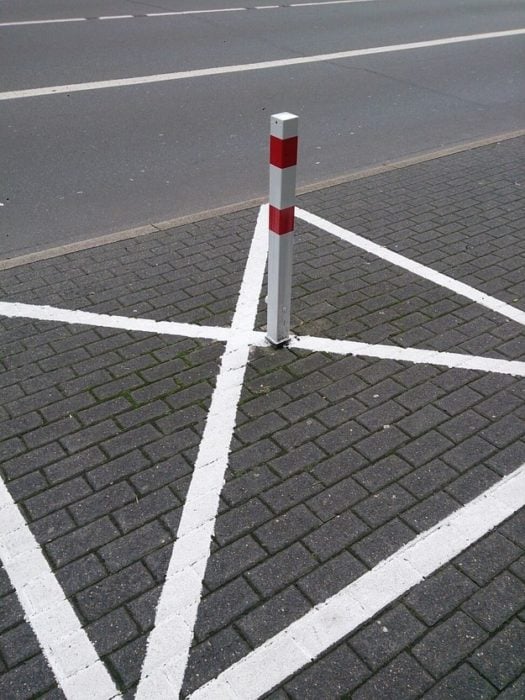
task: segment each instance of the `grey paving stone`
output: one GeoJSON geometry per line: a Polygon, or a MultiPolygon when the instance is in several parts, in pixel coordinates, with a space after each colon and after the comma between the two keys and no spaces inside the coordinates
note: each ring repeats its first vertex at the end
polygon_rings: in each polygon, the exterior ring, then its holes
{"type": "Polygon", "coordinates": [[[127,642],[137,637],[138,631],[136,626],[132,619],[123,608],[119,608],[92,623],[86,626],[86,630],[89,636],[95,643],[98,653],[103,657],[118,648],[122,646],[127,642]]]}
{"type": "Polygon", "coordinates": [[[299,592],[296,587],[291,586],[257,607],[246,615],[240,618],[236,623],[244,638],[255,648],[306,613],[312,607],[306,597],[299,592]]]}
{"type": "Polygon", "coordinates": [[[429,626],[434,625],[446,615],[450,613],[477,590],[477,586],[469,579],[452,566],[447,566],[418,585],[404,598],[405,603],[429,626]]]}
{"type": "Polygon", "coordinates": [[[300,579],[297,583],[298,588],[315,604],[322,603],[329,597],[336,593],[366,572],[367,570],[365,566],[348,552],[344,551],[329,561],[316,568],[310,573],[300,579]]]}
{"type": "Polygon", "coordinates": [[[402,697],[406,700],[419,697],[433,682],[432,677],[408,654],[402,653],[395,659],[353,693],[352,700],[369,700],[373,698],[383,698],[387,700],[397,700],[402,697]]]}
{"type": "Polygon", "coordinates": [[[378,528],[370,534],[359,541],[350,548],[367,566],[372,567],[395,552],[402,546],[415,537],[415,532],[395,518],[394,520],[378,528]]]}
{"type": "Polygon", "coordinates": [[[366,491],[354,481],[353,477],[349,477],[338,482],[307,501],[307,505],[321,520],[326,521],[346,510],[351,506],[366,496],[366,491]]]}
{"type": "Polygon", "coordinates": [[[525,694],[525,672],[520,677],[509,686],[502,692],[497,695],[500,700],[522,700],[525,694]]]}
{"type": "Polygon", "coordinates": [[[35,519],[40,518],[54,511],[81,499],[92,493],[92,490],[83,478],[79,477],[48,489],[44,492],[27,500],[25,506],[31,518],[35,519]]]}
{"type": "Polygon", "coordinates": [[[330,486],[352,474],[362,467],[366,462],[363,456],[350,447],[324,460],[323,452],[317,464],[311,471],[314,476],[326,486],[330,486]]]}
{"type": "Polygon", "coordinates": [[[263,492],[268,488],[275,484],[279,481],[278,477],[265,466],[261,466],[253,469],[238,477],[227,481],[223,489],[222,498],[231,505],[235,505],[263,492]]]}
{"type": "Polygon", "coordinates": [[[215,527],[215,538],[219,545],[224,545],[232,541],[253,530],[261,543],[265,544],[258,535],[259,530],[255,530],[257,526],[272,518],[273,514],[259,499],[254,498],[234,508],[226,510],[225,512],[217,517],[215,527]]]}
{"type": "Polygon", "coordinates": [[[239,575],[241,573],[265,558],[266,554],[262,547],[250,536],[246,536],[226,546],[213,553],[208,560],[204,582],[207,587],[213,590],[239,575]]]}
{"type": "Polygon", "coordinates": [[[40,651],[40,646],[30,625],[26,622],[22,622],[13,628],[3,633],[0,639],[0,652],[9,670],[30,658],[36,656],[40,651]]]}
{"type": "Polygon", "coordinates": [[[412,467],[405,461],[394,455],[389,456],[361,470],[355,474],[354,478],[370,492],[376,492],[411,471],[412,467]]]}
{"type": "Polygon", "coordinates": [[[156,520],[134,530],[129,533],[102,546],[98,551],[105,565],[110,572],[115,572],[125,567],[138,560],[169,542],[170,536],[167,530],[156,520]]]}
{"type": "Polygon", "coordinates": [[[451,673],[437,684],[428,692],[423,696],[424,700],[488,700],[497,696],[500,697],[496,689],[486,680],[481,676],[468,664],[463,664],[456,670],[451,673]]]}
{"type": "Polygon", "coordinates": [[[281,513],[316,493],[320,491],[322,487],[317,480],[307,473],[302,473],[291,477],[285,481],[267,490],[261,497],[269,507],[276,513],[281,513]]]}
{"type": "Polygon", "coordinates": [[[46,546],[46,551],[51,559],[55,566],[60,567],[76,559],[84,556],[90,552],[118,537],[119,533],[117,529],[108,517],[103,517],[74,531],[56,539],[46,546]]]}
{"type": "MultiPolygon", "coordinates": [[[[313,442],[308,442],[268,462],[272,469],[283,479],[298,473],[309,467],[317,464],[325,459],[325,454],[313,442]]],[[[316,474],[317,468],[312,471],[316,474]]]]}
{"type": "Polygon", "coordinates": [[[491,581],[486,587],[475,594],[461,608],[472,617],[488,631],[493,632],[522,608],[525,604],[525,584],[510,573],[504,572],[491,581]]]}
{"type": "Polygon", "coordinates": [[[337,699],[351,691],[365,679],[369,676],[369,671],[354,653],[345,645],[341,645],[295,677],[285,685],[286,690],[291,698],[298,700],[317,700],[321,697],[337,699]]]}
{"type": "Polygon", "coordinates": [[[504,535],[520,546],[525,548],[525,507],[523,507],[508,520],[505,523],[501,531],[504,535]]]}
{"type": "Polygon", "coordinates": [[[325,561],[357,540],[370,531],[370,528],[350,511],[347,511],[329,520],[303,539],[306,545],[320,561],[325,561]]]}
{"type": "Polygon", "coordinates": [[[216,676],[248,653],[249,647],[234,629],[229,628],[219,632],[193,648],[186,670],[184,682],[182,688],[182,696],[185,697],[194,690],[216,676]]]}
{"type": "Polygon", "coordinates": [[[403,520],[418,532],[426,530],[445,518],[460,507],[459,503],[446,493],[438,492],[421,501],[416,505],[404,512],[401,516],[403,520]]]}
{"type": "Polygon", "coordinates": [[[57,684],[51,670],[44,659],[43,655],[38,655],[18,666],[5,674],[0,675],[0,695],[11,700],[28,700],[26,698],[37,697],[57,684]]]}
{"type": "Polygon", "coordinates": [[[499,532],[493,532],[457,557],[454,563],[472,579],[480,585],[486,584],[520,555],[521,549],[506,538],[499,532]]]}
{"type": "Polygon", "coordinates": [[[352,647],[367,664],[374,670],[378,669],[411,644],[426,631],[426,627],[402,605],[398,604],[393,609],[381,614],[379,618],[368,624],[356,634],[351,637],[349,642],[352,647]]]}
{"type": "Polygon", "coordinates": [[[459,662],[465,658],[485,640],[488,635],[474,621],[461,612],[456,612],[453,616],[442,622],[430,631],[414,646],[412,653],[425,668],[431,672],[434,677],[439,678],[449,671],[459,662]]]}
{"type": "Polygon", "coordinates": [[[256,606],[261,600],[243,578],[238,577],[221,588],[205,596],[200,603],[195,629],[195,636],[197,640],[201,641],[213,633],[230,624],[248,610],[256,606]]]}
{"type": "Polygon", "coordinates": [[[152,577],[141,563],[136,563],[129,567],[103,579],[80,592],[75,599],[79,609],[87,620],[94,620],[113,611],[119,606],[134,598],[152,587],[153,583],[152,577]]]}
{"type": "Polygon", "coordinates": [[[415,502],[414,498],[398,484],[392,484],[357,504],[354,509],[358,516],[373,528],[383,524],[401,512],[405,510],[415,502]]]}
{"type": "Polygon", "coordinates": [[[508,624],[495,636],[489,640],[472,655],[471,662],[478,671],[496,687],[500,690],[513,681],[523,672],[524,660],[523,651],[525,647],[525,624],[515,619],[508,624]]]}
{"type": "Polygon", "coordinates": [[[275,517],[267,523],[256,529],[254,534],[258,541],[272,554],[295,541],[303,537],[309,532],[320,525],[321,521],[309,510],[302,504],[293,508],[282,515],[276,518],[275,517]]]}
{"type": "Polygon", "coordinates": [[[299,543],[294,544],[272,556],[267,558],[246,573],[246,578],[259,593],[266,597],[273,595],[278,591],[291,583],[307,572],[312,570],[316,565],[316,561],[307,549],[299,543]]]}

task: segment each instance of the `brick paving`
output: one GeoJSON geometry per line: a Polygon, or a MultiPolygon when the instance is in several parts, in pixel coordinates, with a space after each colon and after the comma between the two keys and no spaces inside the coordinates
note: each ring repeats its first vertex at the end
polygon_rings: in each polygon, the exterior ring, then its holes
{"type": "MultiPolygon", "coordinates": [[[[253,348],[247,367],[182,696],[188,695],[404,545],[525,463],[525,379],[502,374],[291,349],[253,348]]],[[[0,318],[0,473],[97,651],[125,698],[133,697],[204,426],[224,343],[53,322],[0,318]]],[[[523,698],[525,694],[525,508],[521,510],[268,694],[272,699],[376,698],[523,698]]],[[[524,164],[525,138],[505,142],[302,195],[299,206],[517,307],[525,310],[524,164]]],[[[257,212],[248,210],[191,225],[0,272],[0,299],[129,316],[224,326],[231,323],[257,212]]],[[[297,235],[292,326],[295,333],[525,361],[525,333],[517,323],[300,222],[297,235]]],[[[10,698],[63,698],[4,568],[0,568],[0,697],[10,698]]],[[[263,286],[256,328],[263,329],[265,290],[263,286]]]]}

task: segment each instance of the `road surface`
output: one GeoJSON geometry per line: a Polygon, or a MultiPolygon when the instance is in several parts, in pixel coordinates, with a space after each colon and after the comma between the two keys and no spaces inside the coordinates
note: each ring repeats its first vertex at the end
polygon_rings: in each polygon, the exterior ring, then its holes
{"type": "Polygon", "coordinates": [[[267,145],[270,114],[287,110],[301,117],[299,185],[312,185],[383,162],[524,128],[525,3],[519,0],[359,0],[281,5],[256,0],[159,0],[159,4],[121,0],[26,0],[0,0],[0,129],[2,145],[0,155],[0,258],[265,196],[267,186],[267,145]]]}

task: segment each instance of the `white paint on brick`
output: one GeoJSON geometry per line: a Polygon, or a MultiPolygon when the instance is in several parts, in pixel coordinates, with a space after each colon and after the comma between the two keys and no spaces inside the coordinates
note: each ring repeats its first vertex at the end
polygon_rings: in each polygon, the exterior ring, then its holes
{"type": "MultiPolygon", "coordinates": [[[[226,345],[211,402],[206,423],[171,557],[156,613],[155,625],[150,635],[136,698],[142,700],[164,697],[166,688],[170,688],[170,697],[179,697],[190,649],[214,527],[226,470],[237,410],[249,354],[249,345],[233,335],[226,345]]],[[[232,324],[233,332],[253,327],[256,315],[267,255],[267,222],[268,206],[260,209],[232,324]]]]}
{"type": "Polygon", "coordinates": [[[225,341],[230,337],[231,331],[227,328],[202,326],[194,324],[152,320],[141,318],[125,317],[74,310],[61,309],[56,307],[7,302],[0,302],[0,316],[15,318],[27,318],[37,320],[104,327],[132,331],[172,335],[179,335],[185,337],[209,339],[225,341]]]}
{"type": "Polygon", "coordinates": [[[289,347],[306,350],[317,351],[346,355],[352,355],[387,359],[418,364],[428,364],[461,369],[485,371],[516,376],[525,376],[525,362],[501,360],[494,358],[411,348],[404,348],[391,345],[371,344],[346,340],[335,340],[326,338],[307,336],[296,336],[291,338],[289,347]]]}
{"type": "Polygon", "coordinates": [[[307,211],[296,207],[296,217],[340,238],[345,241],[355,246],[425,279],[450,290],[508,318],[521,324],[525,325],[525,312],[478,290],[397,253],[343,228],[307,211]]]}
{"type": "Polygon", "coordinates": [[[15,589],[26,619],[32,628],[59,686],[69,700],[108,700],[121,696],[104,665],[99,658],[93,646],[59,584],[32,533],[11,496],[4,482],[0,478],[0,556],[3,566],[15,589]]]}
{"type": "Polygon", "coordinates": [[[338,642],[429,575],[455,557],[525,505],[525,464],[481,495],[414,539],[371,570],[333,596],[317,606],[191,695],[192,700],[217,700],[226,688],[236,700],[255,700],[271,690],[298,671],[312,659],[338,642]]]}

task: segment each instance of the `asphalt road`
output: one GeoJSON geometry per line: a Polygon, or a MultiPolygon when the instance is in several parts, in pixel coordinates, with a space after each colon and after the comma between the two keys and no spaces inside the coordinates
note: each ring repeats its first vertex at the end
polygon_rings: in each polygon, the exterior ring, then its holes
{"type": "Polygon", "coordinates": [[[144,224],[186,215],[264,195],[267,187],[267,144],[270,113],[286,110],[301,115],[299,184],[313,184],[387,161],[525,127],[525,35],[488,37],[414,48],[406,44],[525,28],[525,3],[521,0],[374,0],[254,9],[272,3],[219,0],[163,0],[160,4],[119,0],[26,0],[0,0],[0,173],[0,256],[4,257],[144,224]],[[286,65],[288,59],[388,46],[398,47],[371,54],[286,65]],[[144,76],[189,71],[189,77],[147,83],[139,81],[144,76]],[[142,15],[207,9],[203,13],[97,19],[117,15],[142,15]],[[132,85],[90,86],[90,82],[137,79],[132,85]],[[283,60],[284,65],[247,70],[246,64],[283,60]],[[48,87],[83,84],[83,89],[52,94],[48,87]],[[197,76],[191,71],[237,65],[236,72],[213,71],[197,76]],[[27,98],[20,91],[35,88],[38,94],[27,98]]]}

